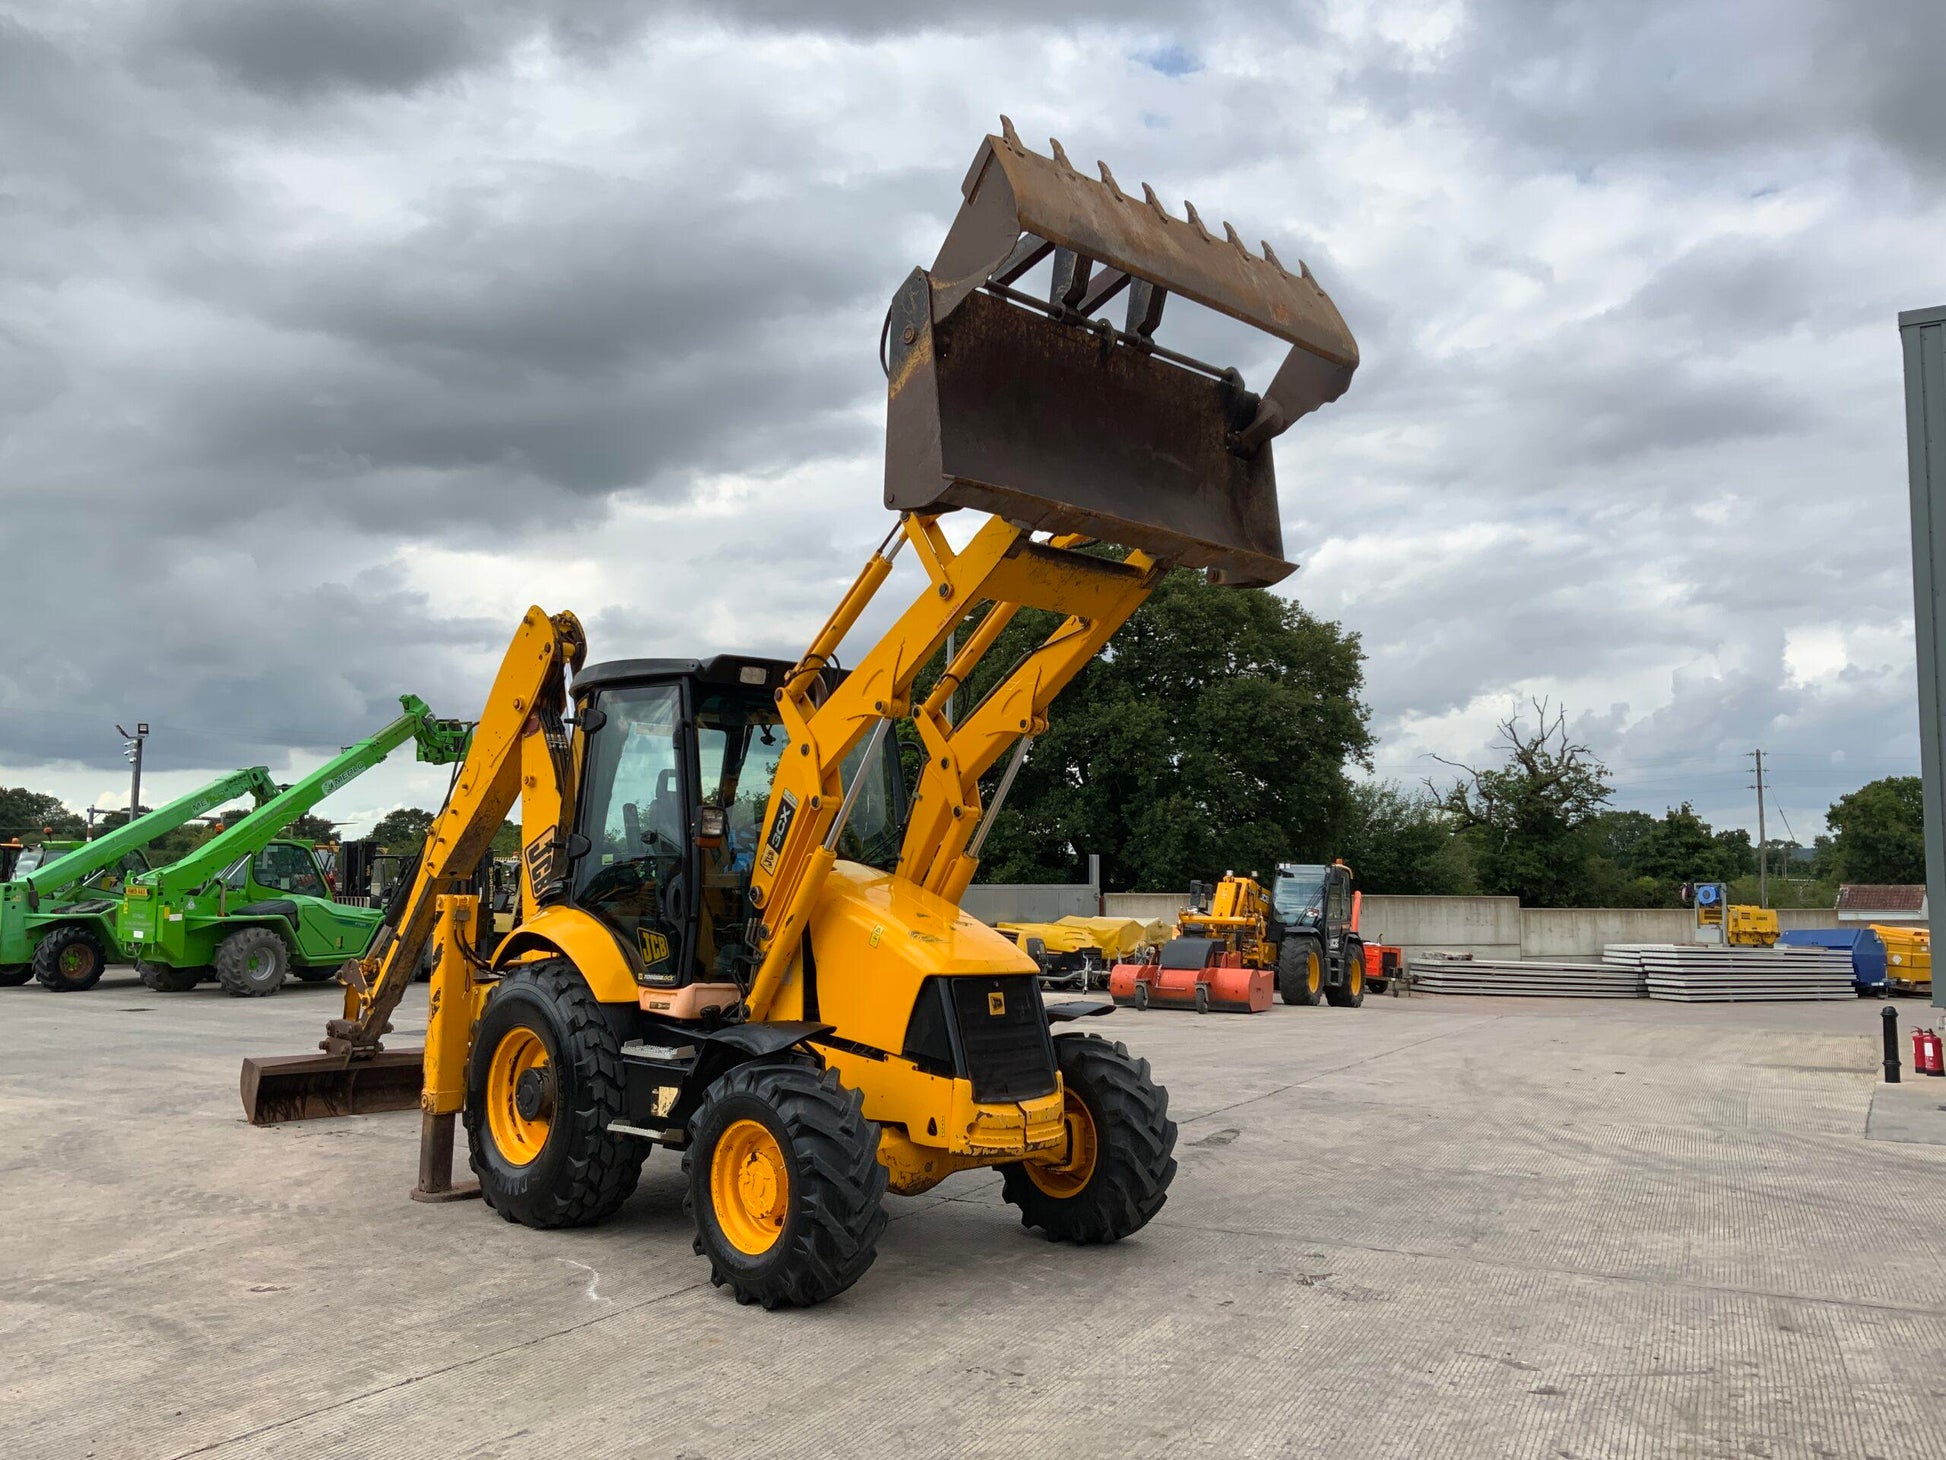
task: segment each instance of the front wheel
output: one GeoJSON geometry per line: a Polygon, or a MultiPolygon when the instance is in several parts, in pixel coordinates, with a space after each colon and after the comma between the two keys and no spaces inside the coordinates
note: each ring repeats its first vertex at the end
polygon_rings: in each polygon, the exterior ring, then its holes
{"type": "Polygon", "coordinates": [[[53,992],[76,992],[91,989],[99,982],[106,968],[107,956],[103,941],[92,929],[78,924],[55,927],[43,937],[35,951],[32,967],[37,981],[53,992]]]}
{"type": "Polygon", "coordinates": [[[1277,981],[1280,995],[1286,1004],[1314,1006],[1320,1002],[1323,989],[1323,963],[1321,950],[1315,939],[1308,937],[1292,937],[1284,940],[1279,948],[1277,962],[1277,981]]]}
{"type": "Polygon", "coordinates": [[[1164,1204],[1178,1165],[1172,1155],[1178,1128],[1167,1118],[1167,1091],[1153,1081],[1148,1062],[1131,1056],[1124,1045],[1091,1035],[1064,1035],[1053,1041],[1065,1095],[1066,1148],[1059,1163],[1014,1162],[1002,1168],[1004,1199],[1020,1209],[1023,1226],[1041,1228],[1049,1240],[1089,1245],[1115,1242],[1143,1227],[1164,1204]]]}
{"type": "Polygon", "coordinates": [[[712,1284],[729,1286],[738,1303],[759,1303],[767,1309],[811,1306],[846,1290],[871,1266],[887,1217],[882,1205],[889,1174],[878,1159],[879,1127],[863,1115],[863,1094],[842,1084],[837,1073],[804,1064],[757,1063],[739,1066],[715,1081],[690,1126],[690,1142],[682,1160],[689,1187],[685,1203],[696,1224],[695,1249],[710,1261],[712,1284]]]}

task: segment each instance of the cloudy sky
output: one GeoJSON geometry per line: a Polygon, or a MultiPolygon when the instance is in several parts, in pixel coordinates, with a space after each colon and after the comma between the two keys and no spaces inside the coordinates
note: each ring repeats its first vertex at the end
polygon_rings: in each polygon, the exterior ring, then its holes
{"type": "MultiPolygon", "coordinates": [[[[517,614],[531,601],[583,615],[598,658],[734,648],[794,655],[881,533],[879,322],[894,286],[943,236],[967,161],[1004,110],[1036,147],[1049,136],[1310,263],[1362,342],[1353,391],[1278,443],[1286,548],[1304,567],[1280,589],[1364,635],[1381,774],[1416,780],[1438,754],[1476,759],[1513,703],[1552,696],[1616,771],[1619,804],[1654,810],[1687,798],[1719,824],[1754,821],[1745,751],[1764,746],[1790,827],[1808,840],[1830,800],[1869,777],[1917,769],[1897,310],[1945,303],[1946,9],[1933,0],[1289,5],[1186,0],[963,7],[738,0],[693,5],[467,0],[0,0],[0,497],[12,647],[0,662],[0,779],[107,806],[127,802],[116,720],[151,722],[149,801],[241,763],[301,769],[386,720],[402,690],[471,716],[517,614]]],[[[326,805],[351,823],[440,794],[444,774],[404,764],[369,775],[326,805]]]]}

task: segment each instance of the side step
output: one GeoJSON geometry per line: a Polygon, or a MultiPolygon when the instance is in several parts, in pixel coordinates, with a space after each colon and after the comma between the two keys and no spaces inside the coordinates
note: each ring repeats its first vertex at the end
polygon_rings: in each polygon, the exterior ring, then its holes
{"type": "Polygon", "coordinates": [[[680,1125],[662,1123],[658,1113],[672,1109],[694,1073],[698,1051],[691,1043],[653,1043],[640,1039],[621,1046],[626,1080],[627,1121],[612,1121],[606,1128],[611,1132],[647,1140],[676,1150],[687,1145],[686,1129],[680,1125]]]}

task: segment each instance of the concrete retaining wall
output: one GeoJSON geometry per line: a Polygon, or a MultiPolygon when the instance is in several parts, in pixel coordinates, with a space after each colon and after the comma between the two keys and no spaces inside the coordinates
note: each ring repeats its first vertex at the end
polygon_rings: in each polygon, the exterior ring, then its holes
{"type": "MultiPolygon", "coordinates": [[[[1687,909],[1523,909],[1513,897],[1377,896],[1363,898],[1361,926],[1369,940],[1404,946],[1408,953],[1437,949],[1502,959],[1567,959],[1597,957],[1608,943],[1684,943],[1690,941],[1694,915],[1687,909]]],[[[1105,911],[1111,916],[1172,920],[1187,902],[1187,893],[1122,893],[1105,895],[1105,911]]],[[[1780,909],[1778,915],[1783,930],[1839,926],[1832,909],[1780,909]]]]}
{"type": "Polygon", "coordinates": [[[965,910],[985,922],[1051,922],[1070,915],[1093,916],[1097,913],[1097,890],[1091,883],[1073,884],[976,884],[969,886],[961,902],[965,910]]]}

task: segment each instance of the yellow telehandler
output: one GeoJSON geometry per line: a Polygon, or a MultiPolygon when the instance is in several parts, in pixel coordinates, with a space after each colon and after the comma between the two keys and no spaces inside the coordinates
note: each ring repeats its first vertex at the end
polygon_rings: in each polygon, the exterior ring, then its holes
{"type": "Polygon", "coordinates": [[[472,1194],[450,1180],[458,1116],[482,1196],[508,1220],[545,1228],[598,1222],[626,1200],[653,1145],[681,1150],[698,1251],[740,1302],[807,1306],[844,1290],[874,1261],[885,1190],[916,1194],[958,1170],[997,1167],[1024,1224],[1071,1243],[1109,1243],[1141,1228],[1163,1204],[1176,1167],[1166,1093],[1123,1045],[1067,1027],[1108,1005],[1044,1005],[1032,958],[958,907],[994,813],[1052,701],[1176,564],[1200,567],[1229,584],[1268,584],[1286,575],[1269,441],[1350,384],[1357,346],[1312,277],[1144,197],[1027,150],[1004,117],[963,182],[964,202],[932,268],[915,270],[894,297],[882,337],[889,390],[885,498],[900,517],[802,658],[621,659],[590,665],[575,616],[530,608],[514,634],[449,795],[367,958],[344,969],[345,1005],[316,1055],[245,1061],[243,1100],[253,1123],[419,1105],[421,1199],[472,1194]],[[1292,348],[1264,392],[1152,338],[1170,292],[1277,335],[1292,348]],[[478,895],[462,890],[517,801],[522,835],[517,920],[486,957],[478,895]],[[946,706],[1023,607],[1054,611],[1060,621],[971,711],[949,720],[946,706]],[[908,547],[925,585],[848,673],[833,658],[908,547]],[[429,942],[435,949],[425,1049],[384,1049],[388,1022],[429,942]],[[909,798],[888,730],[909,714],[926,758],[909,798]],[[939,518],[956,508],[991,514],[956,551],[939,518]],[[917,676],[958,630],[957,650],[927,695],[915,700],[917,676]],[[1015,286],[1043,260],[1052,278],[1043,295],[1015,286]],[[988,800],[980,783],[1012,751],[988,800]],[[1125,294],[1125,324],[1100,316],[1125,294]]]}

